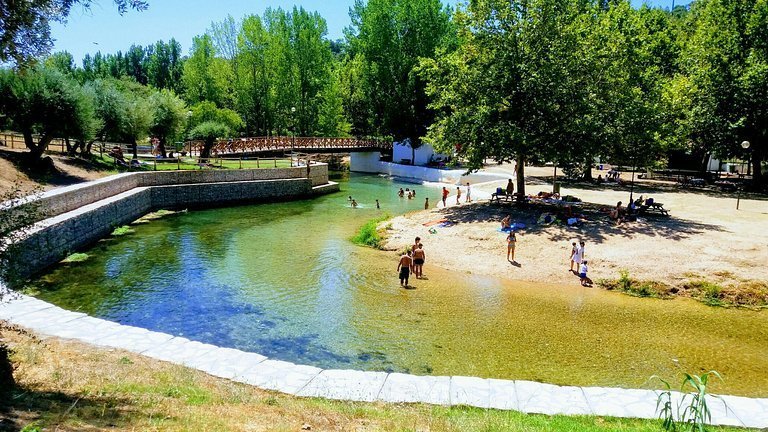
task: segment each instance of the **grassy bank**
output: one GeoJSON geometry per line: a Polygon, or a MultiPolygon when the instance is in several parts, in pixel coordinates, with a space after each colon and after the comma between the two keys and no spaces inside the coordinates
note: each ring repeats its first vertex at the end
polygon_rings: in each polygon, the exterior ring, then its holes
{"type": "Polygon", "coordinates": [[[730,273],[726,272],[716,273],[706,279],[699,275],[689,274],[684,278],[674,283],[649,280],[639,280],[631,277],[627,271],[621,271],[618,279],[604,279],[597,282],[602,289],[617,291],[640,297],[647,297],[667,299],[673,298],[678,296],[692,298],[711,306],[741,307],[755,309],[761,309],[768,308],[768,282],[752,280],[737,279],[730,273]]]}
{"type": "Polygon", "coordinates": [[[386,214],[370,220],[361,227],[356,235],[352,237],[351,241],[356,244],[370,247],[378,249],[383,245],[385,238],[384,230],[377,227],[382,222],[390,218],[392,216],[386,214]]]}
{"type": "MultiPolygon", "coordinates": [[[[463,407],[452,408],[414,404],[357,403],[293,397],[215,378],[197,371],[117,350],[96,348],[75,342],[56,339],[39,340],[26,332],[4,326],[0,323],[0,340],[10,345],[13,351],[11,358],[17,368],[15,374],[18,386],[8,397],[0,397],[0,430],[84,430],[233,431],[246,430],[269,431],[298,431],[306,424],[314,431],[338,430],[343,431],[626,431],[661,431],[660,422],[655,421],[582,416],[577,417],[530,415],[509,411],[487,410],[463,407]]],[[[735,431],[744,429],[726,428],[707,428],[712,431],[735,431]]]]}

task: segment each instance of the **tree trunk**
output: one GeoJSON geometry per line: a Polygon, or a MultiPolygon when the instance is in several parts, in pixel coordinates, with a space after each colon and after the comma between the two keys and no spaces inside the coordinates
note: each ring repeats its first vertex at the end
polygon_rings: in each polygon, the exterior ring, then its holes
{"type": "Polygon", "coordinates": [[[524,173],[525,157],[521,153],[517,156],[515,169],[518,195],[518,201],[522,202],[523,198],[526,194],[525,189],[525,177],[524,173]]]}
{"type": "Polygon", "coordinates": [[[166,138],[163,136],[159,138],[158,149],[158,153],[159,151],[161,158],[166,158],[166,138]]]}
{"type": "Polygon", "coordinates": [[[9,349],[5,344],[0,344],[0,393],[12,390],[16,385],[13,375],[14,367],[10,361],[9,354],[9,349]]]}
{"type": "Polygon", "coordinates": [[[199,162],[207,163],[210,156],[211,150],[215,143],[215,138],[211,139],[207,138],[204,141],[204,145],[201,154],[201,161],[199,162]]]}
{"type": "Polygon", "coordinates": [[[753,152],[752,157],[752,176],[754,185],[757,189],[761,189],[764,182],[764,178],[761,169],[762,159],[761,155],[757,152],[753,152]]]}
{"type": "Polygon", "coordinates": [[[132,138],[130,143],[131,145],[133,157],[133,159],[138,159],[137,150],[137,142],[135,138],[132,138]]]}
{"type": "Polygon", "coordinates": [[[593,178],[592,174],[592,170],[594,158],[591,157],[586,160],[585,159],[584,165],[583,180],[587,181],[588,182],[592,182],[593,178]]]}
{"type": "Polygon", "coordinates": [[[69,138],[65,138],[65,143],[67,151],[67,155],[71,157],[77,156],[76,155],[76,146],[72,146],[70,141],[69,138]]]}
{"type": "Polygon", "coordinates": [[[23,134],[26,147],[30,150],[30,159],[33,161],[39,160],[44,152],[48,144],[53,139],[45,134],[36,145],[31,132],[24,132],[23,134]]]}

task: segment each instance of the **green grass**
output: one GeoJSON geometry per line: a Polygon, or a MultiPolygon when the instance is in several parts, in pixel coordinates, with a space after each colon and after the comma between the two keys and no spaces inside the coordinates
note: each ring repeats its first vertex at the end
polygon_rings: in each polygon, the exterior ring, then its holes
{"type": "Polygon", "coordinates": [[[89,257],[89,255],[85,253],[73,253],[68,256],[61,262],[66,263],[77,263],[86,261],[89,257]]]}
{"type": "Polygon", "coordinates": [[[127,235],[134,232],[135,231],[128,226],[122,226],[112,230],[114,231],[110,234],[113,236],[122,236],[127,235]]]}
{"type": "Polygon", "coordinates": [[[360,228],[358,232],[351,240],[354,244],[380,249],[383,239],[381,232],[377,228],[379,223],[390,218],[390,215],[384,215],[368,221],[360,228]]]}

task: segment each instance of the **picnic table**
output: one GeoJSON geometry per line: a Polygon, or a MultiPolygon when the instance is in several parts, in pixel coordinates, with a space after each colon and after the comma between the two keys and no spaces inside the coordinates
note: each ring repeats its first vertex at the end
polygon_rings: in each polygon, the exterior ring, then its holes
{"type": "Polygon", "coordinates": [[[640,214],[658,213],[665,216],[669,216],[669,210],[665,209],[662,203],[654,202],[646,203],[640,206],[639,206],[638,210],[640,214]]]}
{"type": "Polygon", "coordinates": [[[499,203],[503,201],[508,202],[510,202],[514,200],[515,194],[507,194],[506,191],[502,190],[497,190],[496,192],[492,193],[491,197],[490,202],[495,202],[499,203]]]}

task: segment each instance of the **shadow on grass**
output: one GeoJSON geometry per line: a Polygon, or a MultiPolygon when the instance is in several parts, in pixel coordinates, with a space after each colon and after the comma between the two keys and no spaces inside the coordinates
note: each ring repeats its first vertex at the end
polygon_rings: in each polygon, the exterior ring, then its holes
{"type": "Polygon", "coordinates": [[[611,236],[621,236],[631,238],[644,236],[680,240],[709,231],[725,231],[722,226],[691,221],[670,216],[652,215],[641,216],[637,222],[626,222],[618,226],[601,210],[607,206],[588,203],[573,207],[574,211],[582,213],[588,221],[577,227],[570,227],[560,223],[555,223],[546,225],[536,223],[542,213],[557,213],[563,211],[563,207],[552,204],[541,203],[515,204],[493,204],[485,202],[468,206],[456,206],[439,210],[444,218],[457,223],[490,222],[500,223],[505,216],[510,215],[513,222],[526,224],[523,233],[545,235],[554,241],[582,237],[594,243],[601,243],[611,236]]]}
{"type": "Polygon", "coordinates": [[[125,424],[138,417],[147,418],[150,414],[137,411],[131,406],[135,406],[135,402],[127,399],[122,399],[111,396],[86,396],[78,397],[59,392],[45,392],[27,388],[19,387],[0,397],[0,432],[14,432],[21,431],[26,427],[31,428],[38,427],[30,430],[58,429],[61,424],[77,425],[77,430],[100,430],[118,427],[125,424]]]}

